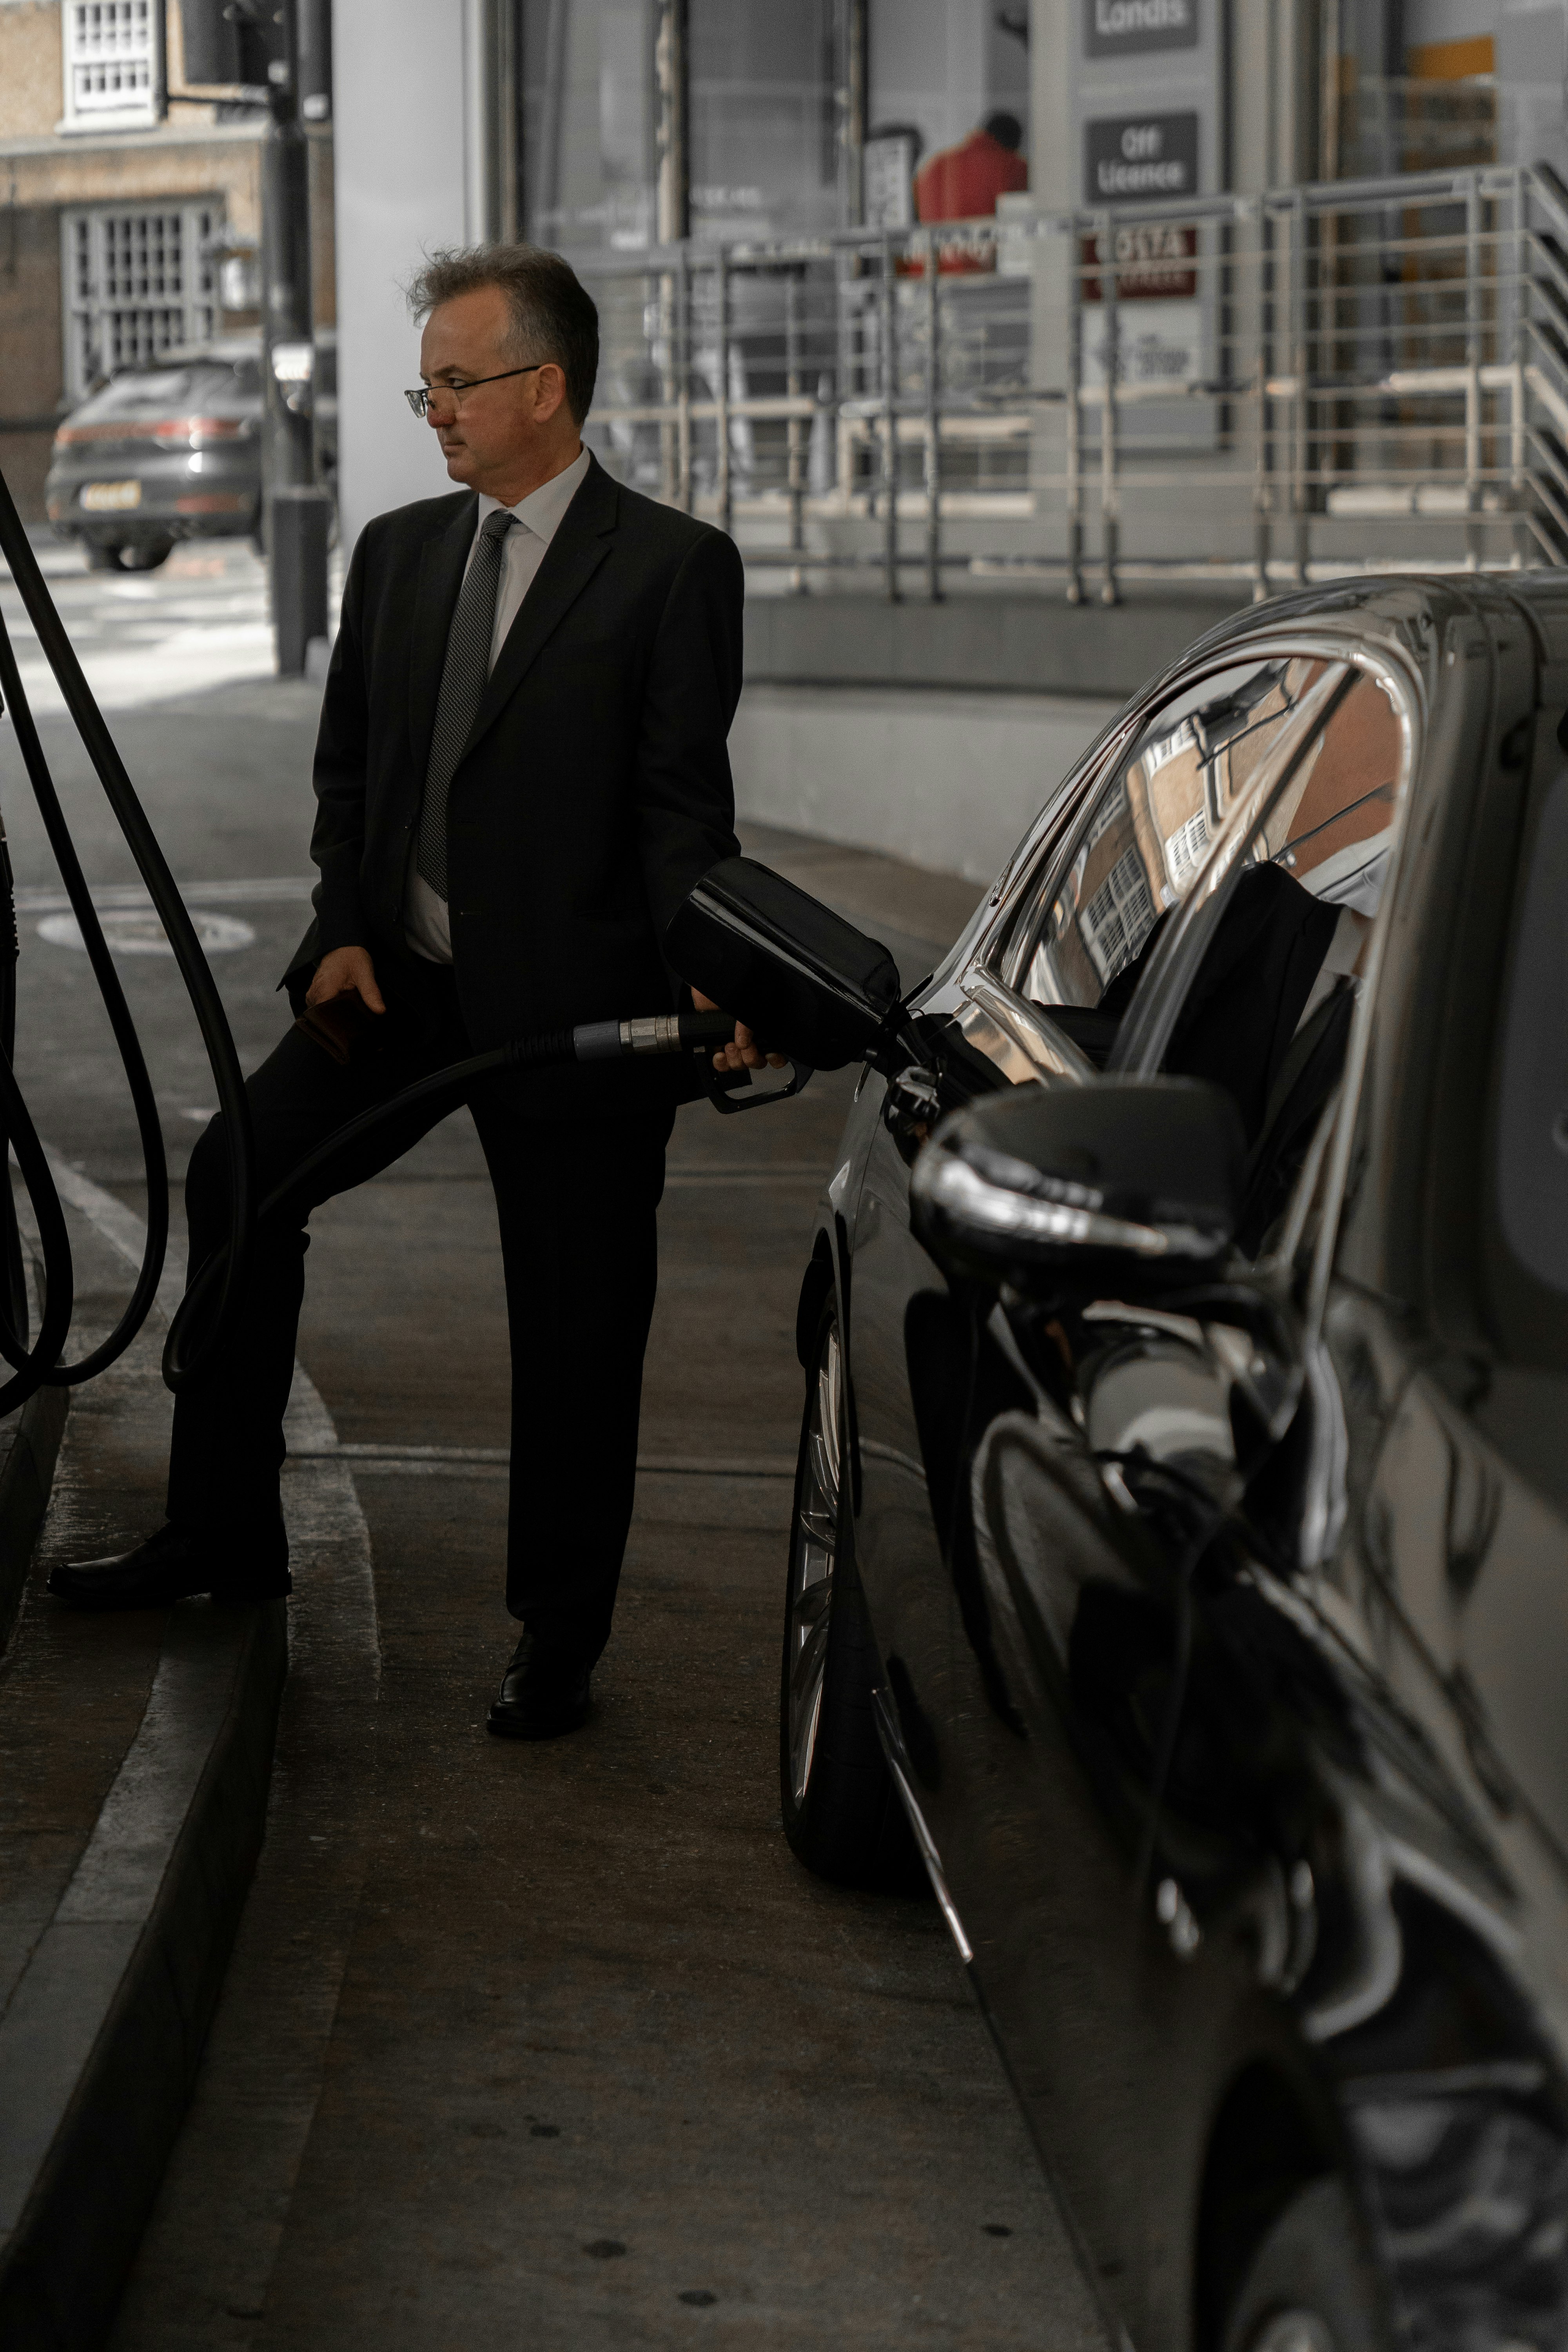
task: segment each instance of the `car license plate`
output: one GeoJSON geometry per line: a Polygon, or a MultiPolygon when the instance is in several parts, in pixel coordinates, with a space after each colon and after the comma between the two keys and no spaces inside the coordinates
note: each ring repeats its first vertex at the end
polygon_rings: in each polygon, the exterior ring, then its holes
{"type": "Polygon", "coordinates": [[[91,512],[119,512],[140,508],[142,484],[138,480],[96,482],[86,485],[80,492],[79,503],[83,509],[91,512]]]}

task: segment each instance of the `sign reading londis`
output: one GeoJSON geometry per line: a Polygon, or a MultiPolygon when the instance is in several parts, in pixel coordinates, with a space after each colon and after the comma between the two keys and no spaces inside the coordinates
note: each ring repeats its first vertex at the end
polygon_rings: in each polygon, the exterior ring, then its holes
{"type": "Polygon", "coordinates": [[[1198,39],[1198,0],[1084,0],[1085,51],[1090,57],[1127,56],[1196,46],[1198,39]]]}

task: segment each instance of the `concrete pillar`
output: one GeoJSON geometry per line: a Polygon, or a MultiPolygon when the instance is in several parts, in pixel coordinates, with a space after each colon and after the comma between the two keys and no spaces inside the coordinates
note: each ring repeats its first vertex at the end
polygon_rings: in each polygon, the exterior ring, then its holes
{"type": "Polygon", "coordinates": [[[476,0],[433,9],[426,0],[333,0],[333,45],[336,60],[335,170],[341,531],[346,550],[375,513],[451,488],[433,434],[409,412],[401,392],[418,382],[418,336],[408,317],[402,288],[429,249],[477,241],[487,236],[482,9],[476,0]]]}

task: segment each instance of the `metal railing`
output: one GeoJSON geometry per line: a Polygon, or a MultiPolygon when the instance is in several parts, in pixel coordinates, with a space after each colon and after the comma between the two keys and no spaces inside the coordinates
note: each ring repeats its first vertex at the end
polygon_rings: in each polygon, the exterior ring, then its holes
{"type": "Polygon", "coordinates": [[[601,306],[602,370],[588,437],[620,478],[732,531],[752,565],[781,569],[791,590],[836,574],[877,572],[889,598],[986,580],[1030,581],[1114,603],[1127,581],[1248,582],[1258,597],[1289,583],[1373,568],[1517,568],[1568,559],[1568,192],[1550,171],[1486,167],[1047,215],[1006,197],[997,219],[804,241],[660,247],[581,264],[601,306]]]}

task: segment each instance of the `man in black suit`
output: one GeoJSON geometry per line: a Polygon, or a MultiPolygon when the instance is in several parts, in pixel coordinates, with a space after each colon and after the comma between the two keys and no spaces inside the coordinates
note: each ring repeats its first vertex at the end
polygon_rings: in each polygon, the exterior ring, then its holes
{"type": "MultiPolygon", "coordinates": [[[[529,1030],[672,1009],[678,986],[659,952],[663,928],[701,873],[736,850],[726,738],[741,688],[742,567],[727,536],[618,486],[580,444],[598,360],[595,305],[563,261],[524,247],[438,256],[414,286],[425,388],[407,396],[436,431],[458,493],[395,509],[365,527],[350,566],[315,756],[315,919],[283,984],[348,1053],[342,1062],[297,1025],[249,1082],[261,1193],[343,1121],[430,1072],[529,1030]]],[[[675,1106],[698,1085],[692,1069],[661,1060],[484,1081],[469,1097],[498,1202],[513,1364],[511,1496],[506,1599],[525,1629],[489,1717],[492,1732],[535,1738],[574,1729],[586,1712],[589,1673],[606,1639],[633,1499],[642,1361],[657,1284],[655,1217],[675,1106]]],[[[126,1554],[57,1570],[50,1589],[79,1606],[135,1608],[198,1593],[252,1600],[290,1590],[278,1476],[304,1272],[307,1208],[263,1227],[239,1321],[218,1360],[177,1396],[165,1527],[126,1554]]],[[[226,1235],[226,1157],[217,1120],[196,1145],[186,1184],[192,1269],[226,1235]]],[[[406,1150],[450,1102],[416,1109],[324,1171],[311,1202],[362,1181],[406,1150]]],[[[761,1058],[740,1030],[731,1066],[761,1058]]]]}

